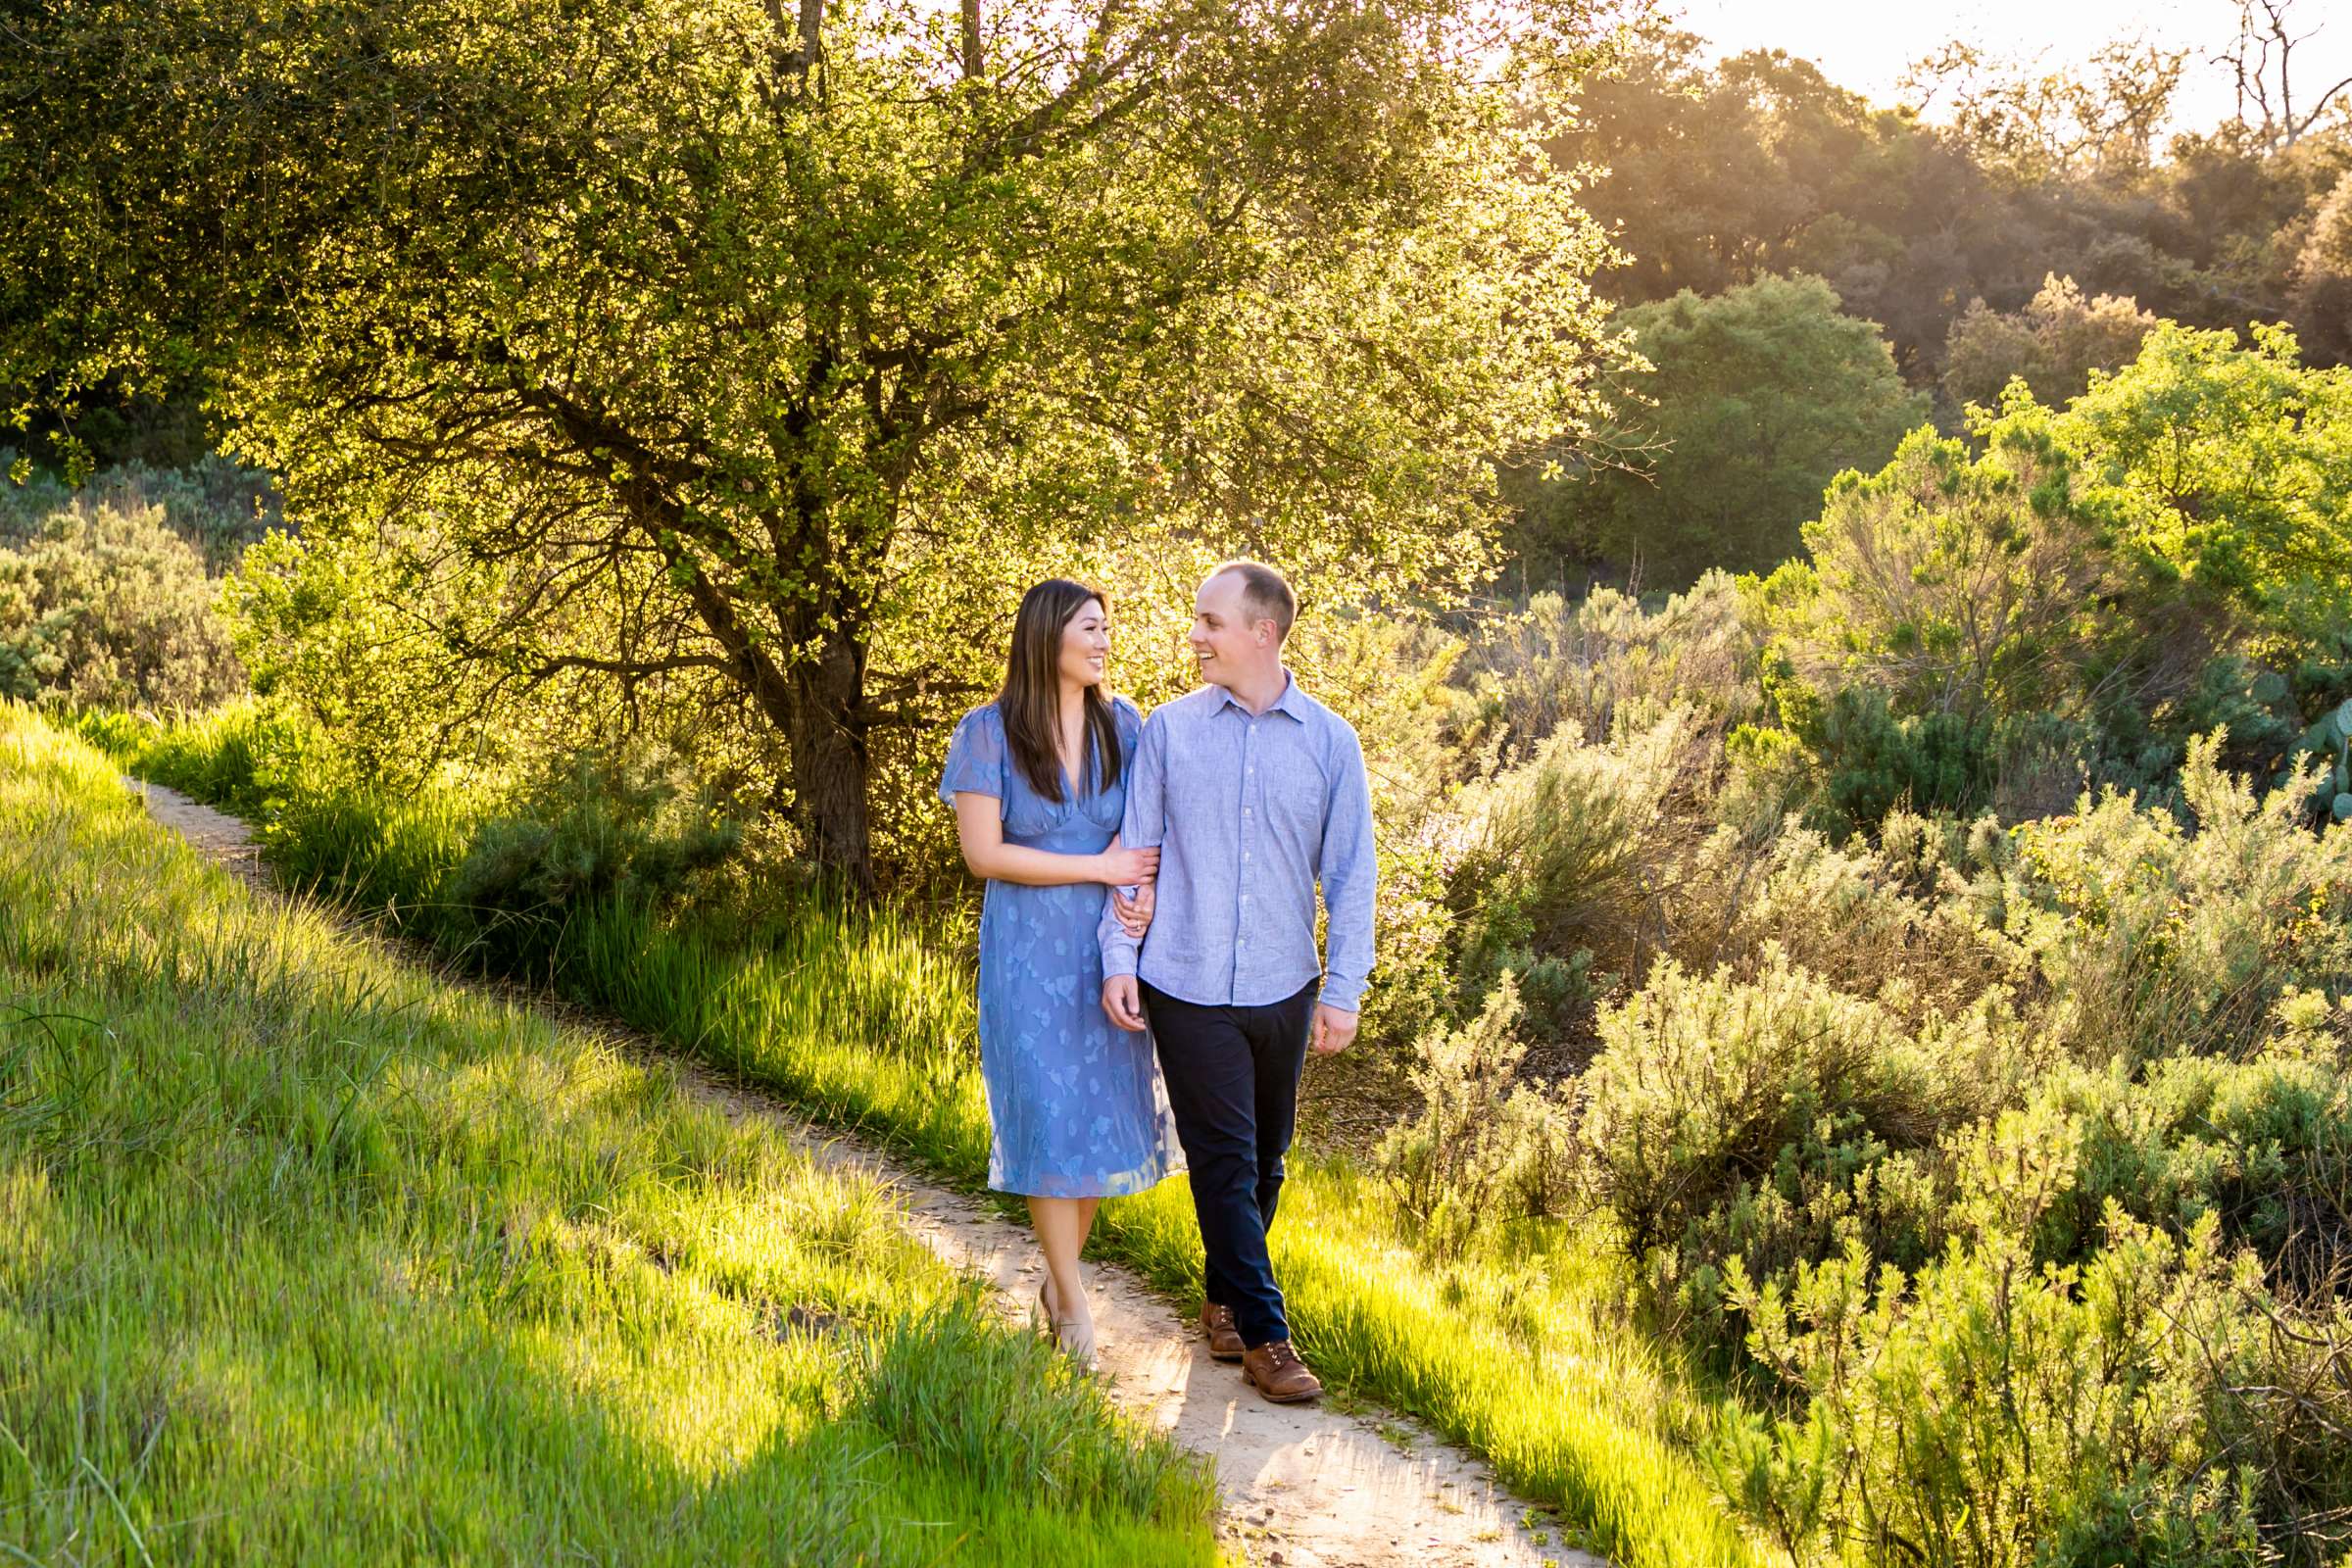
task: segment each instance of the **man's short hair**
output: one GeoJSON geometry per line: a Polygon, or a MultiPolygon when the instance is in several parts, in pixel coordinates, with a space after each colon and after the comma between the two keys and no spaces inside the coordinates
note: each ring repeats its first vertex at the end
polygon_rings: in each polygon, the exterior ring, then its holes
{"type": "Polygon", "coordinates": [[[1272,620],[1277,628],[1278,640],[1286,639],[1297,617],[1298,602],[1296,594],[1283,574],[1271,566],[1251,560],[1235,560],[1223,564],[1211,575],[1238,574],[1243,580],[1243,603],[1252,624],[1258,620],[1272,620]]]}

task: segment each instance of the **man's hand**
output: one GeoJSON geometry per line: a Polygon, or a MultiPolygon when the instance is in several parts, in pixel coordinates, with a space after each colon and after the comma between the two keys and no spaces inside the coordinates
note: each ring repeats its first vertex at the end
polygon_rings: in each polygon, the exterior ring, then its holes
{"type": "Polygon", "coordinates": [[[1347,1049],[1356,1036],[1360,1021],[1359,1012],[1340,1008],[1326,1004],[1317,1004],[1310,1046],[1311,1053],[1320,1055],[1334,1054],[1347,1049]]]}
{"type": "Polygon", "coordinates": [[[1141,1006],[1138,981],[1134,975],[1113,975],[1105,979],[1102,995],[1102,1006],[1109,1019],[1116,1027],[1129,1032],[1142,1032],[1146,1027],[1146,1019],[1141,1006]]]}
{"type": "Polygon", "coordinates": [[[1147,932],[1155,908],[1155,891],[1153,883],[1145,883],[1136,889],[1132,898],[1125,888],[1113,888],[1112,895],[1115,916],[1128,937],[1141,939],[1147,932]]]}

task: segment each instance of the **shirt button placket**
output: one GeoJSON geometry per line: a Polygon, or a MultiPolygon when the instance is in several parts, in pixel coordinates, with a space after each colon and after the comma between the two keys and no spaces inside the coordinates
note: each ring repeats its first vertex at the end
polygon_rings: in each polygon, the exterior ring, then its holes
{"type": "Polygon", "coordinates": [[[1253,787],[1250,781],[1253,777],[1252,747],[1257,725],[1256,719],[1250,719],[1246,727],[1244,751],[1245,776],[1242,834],[1242,859],[1245,865],[1250,862],[1253,837],[1252,800],[1253,787]]]}
{"type": "MultiPolygon", "coordinates": [[[[1245,780],[1243,794],[1243,821],[1241,825],[1242,871],[1238,909],[1245,912],[1249,902],[1248,881],[1253,836],[1252,799],[1253,793],[1253,743],[1257,727],[1256,719],[1251,718],[1245,722],[1244,747],[1245,780]]],[[[1234,997],[1239,1000],[1247,948],[1244,920],[1236,918],[1234,971],[1235,976],[1234,997]]]]}

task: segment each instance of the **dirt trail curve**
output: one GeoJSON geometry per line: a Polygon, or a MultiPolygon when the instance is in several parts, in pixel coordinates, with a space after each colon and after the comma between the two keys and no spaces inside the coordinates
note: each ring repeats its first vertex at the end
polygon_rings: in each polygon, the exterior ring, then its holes
{"type": "MultiPolygon", "coordinates": [[[[1398,1419],[1313,1406],[1273,1407],[1247,1388],[1237,1367],[1211,1362],[1198,1333],[1163,1299],[1119,1267],[1091,1264],[1090,1287],[1111,1396],[1216,1464],[1222,1507],[1220,1534],[1230,1554],[1246,1562],[1298,1568],[1528,1568],[1544,1563],[1605,1568],[1600,1558],[1540,1542],[1520,1524],[1524,1507],[1500,1489],[1484,1465],[1398,1419]]],[[[782,1102],[711,1077],[669,1053],[656,1053],[680,1068],[687,1082],[736,1115],[765,1118],[823,1162],[874,1174],[901,1192],[909,1228],[944,1260],[992,1282],[1007,1316],[1020,1316],[1035,1294],[1041,1267],[1027,1233],[971,1199],[926,1181],[882,1153],[811,1125],[782,1102]]],[[[245,823],[163,787],[134,781],[155,819],[182,834],[199,852],[258,885],[265,880],[245,823]]]]}

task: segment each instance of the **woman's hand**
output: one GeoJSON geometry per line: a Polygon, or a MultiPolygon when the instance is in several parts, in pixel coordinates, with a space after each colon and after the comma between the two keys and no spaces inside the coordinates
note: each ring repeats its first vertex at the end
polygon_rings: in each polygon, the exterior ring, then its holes
{"type": "Polygon", "coordinates": [[[1156,875],[1160,855],[1158,848],[1133,849],[1113,845],[1099,856],[1098,880],[1112,887],[1132,886],[1151,882],[1156,875]]]}
{"type": "Polygon", "coordinates": [[[1155,906],[1155,884],[1146,883],[1139,887],[1132,899],[1122,888],[1113,887],[1112,896],[1115,915],[1128,936],[1139,940],[1147,933],[1155,906]]]}

